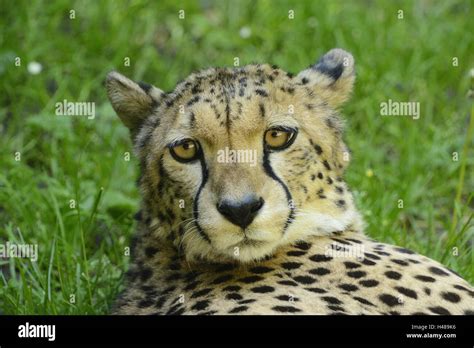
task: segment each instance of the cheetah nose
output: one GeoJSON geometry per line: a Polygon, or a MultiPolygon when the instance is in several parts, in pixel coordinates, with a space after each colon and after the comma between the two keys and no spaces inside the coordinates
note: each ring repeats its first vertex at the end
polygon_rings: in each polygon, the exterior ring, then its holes
{"type": "Polygon", "coordinates": [[[263,198],[254,196],[255,195],[250,195],[245,197],[240,201],[224,200],[217,204],[217,210],[228,220],[232,223],[244,229],[251,224],[254,219],[263,205],[264,203],[263,198]]]}

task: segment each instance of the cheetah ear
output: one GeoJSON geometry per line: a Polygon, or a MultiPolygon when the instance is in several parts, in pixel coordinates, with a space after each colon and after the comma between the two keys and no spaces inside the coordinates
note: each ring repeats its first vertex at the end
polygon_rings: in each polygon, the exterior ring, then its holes
{"type": "Polygon", "coordinates": [[[113,71],[107,75],[105,83],[108,97],[115,111],[122,121],[130,130],[133,135],[145,119],[152,114],[154,109],[164,94],[161,90],[151,85],[140,82],[138,84],[117,72],[113,71]]]}
{"type": "Polygon", "coordinates": [[[343,104],[349,97],[353,89],[355,78],[354,58],[350,53],[338,48],[331,50],[321,57],[318,62],[307,69],[299,73],[296,78],[300,80],[302,84],[306,85],[313,89],[317,95],[321,97],[331,106],[336,108],[343,104]]]}

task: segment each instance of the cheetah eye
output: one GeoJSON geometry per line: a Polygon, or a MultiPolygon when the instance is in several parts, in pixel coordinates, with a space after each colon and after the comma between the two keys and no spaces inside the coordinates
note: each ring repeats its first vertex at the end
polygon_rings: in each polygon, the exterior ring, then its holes
{"type": "Polygon", "coordinates": [[[191,139],[186,139],[177,143],[176,143],[169,146],[170,152],[174,159],[180,162],[184,163],[193,161],[198,158],[199,154],[199,144],[195,141],[191,139]]]}
{"type": "Polygon", "coordinates": [[[270,128],[265,133],[264,139],[266,147],[273,150],[281,150],[289,146],[293,143],[296,134],[296,130],[291,129],[279,128],[270,128]]]}

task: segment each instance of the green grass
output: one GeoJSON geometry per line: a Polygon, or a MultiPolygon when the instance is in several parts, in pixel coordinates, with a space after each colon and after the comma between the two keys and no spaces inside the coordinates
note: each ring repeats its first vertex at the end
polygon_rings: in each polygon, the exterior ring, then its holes
{"type": "Polygon", "coordinates": [[[469,70],[474,68],[473,23],[473,1],[297,1],[291,2],[255,1],[191,1],[178,4],[174,1],[105,1],[2,1],[0,43],[0,242],[39,244],[38,262],[15,258],[0,260],[0,311],[12,314],[106,314],[121,286],[122,275],[129,261],[123,250],[128,245],[134,226],[132,217],[138,206],[138,192],[135,186],[136,160],[124,161],[124,153],[132,151],[128,134],[107,102],[102,83],[107,72],[115,68],[131,78],[152,82],[167,91],[193,70],[210,66],[232,66],[234,57],[239,57],[241,65],[256,61],[273,63],[293,73],[303,69],[332,47],[342,47],[355,55],[358,78],[354,95],[344,110],[348,125],[346,139],[354,155],[346,177],[355,193],[357,203],[367,222],[367,233],[376,239],[405,246],[436,259],[458,272],[472,283],[474,279],[473,245],[474,169],[472,102],[467,96],[470,85],[469,70]],[[388,100],[421,102],[421,119],[379,116],[380,103],[388,100]],[[63,100],[96,102],[96,119],[55,116],[55,103],[63,100]],[[36,76],[28,73],[27,66],[30,61],[40,62],[44,70],[36,76]],[[242,26],[251,29],[251,36],[245,39],[238,34],[242,26]],[[179,9],[185,9],[185,20],[178,19],[179,9]],[[288,10],[295,10],[295,19],[288,20],[288,10]],[[14,66],[15,57],[21,57],[21,67],[14,66]],[[124,57],[130,57],[131,66],[124,66],[124,57]],[[452,57],[458,57],[459,66],[452,66],[452,57]],[[404,19],[397,19],[397,12],[404,10],[404,19]],[[459,161],[452,161],[453,152],[459,153],[459,161]],[[70,9],[75,10],[75,19],[69,19],[70,9]],[[15,161],[15,152],[21,153],[21,161],[15,161]],[[397,207],[402,198],[403,208],[397,207]]]}

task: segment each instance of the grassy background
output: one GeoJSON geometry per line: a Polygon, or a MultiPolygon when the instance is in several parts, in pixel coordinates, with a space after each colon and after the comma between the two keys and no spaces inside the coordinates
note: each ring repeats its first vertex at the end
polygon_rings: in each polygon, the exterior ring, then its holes
{"type": "Polygon", "coordinates": [[[0,243],[38,243],[39,258],[36,264],[26,259],[0,259],[0,310],[5,313],[34,314],[106,314],[119,289],[129,259],[123,253],[133,231],[133,214],[138,208],[138,193],[134,183],[137,175],[136,161],[124,161],[124,153],[132,150],[128,134],[108,104],[102,83],[107,72],[114,68],[133,79],[148,81],[167,91],[193,70],[210,66],[230,66],[238,56],[242,65],[255,61],[276,64],[292,72],[299,72],[332,47],[341,47],[353,53],[356,59],[358,79],[354,96],[344,109],[348,125],[346,137],[354,158],[346,175],[368,224],[367,233],[374,238],[408,247],[442,262],[474,282],[472,243],[474,228],[472,223],[474,180],[473,139],[468,133],[472,102],[466,97],[470,86],[469,70],[474,67],[472,34],[474,13],[472,1],[292,1],[188,1],[107,1],[2,1],[0,43],[0,243]],[[388,100],[421,102],[421,119],[379,116],[380,103],[388,100]],[[96,118],[55,116],[55,104],[63,100],[96,102],[96,118]],[[33,60],[42,64],[42,72],[33,76],[26,66],[33,60]],[[185,9],[185,20],[177,18],[180,9],[185,9]],[[459,152],[459,161],[452,161],[452,152],[459,152]],[[294,10],[295,20],[288,19],[288,10],[294,10]],[[21,57],[21,66],[14,66],[15,57],[21,57]],[[130,67],[124,66],[124,57],[130,57],[130,67]],[[397,19],[398,10],[403,10],[404,19],[397,19]],[[460,65],[453,67],[452,58],[457,57],[460,65]],[[21,161],[15,161],[15,152],[21,152],[21,161]],[[69,19],[70,10],[75,10],[75,19],[69,19]],[[403,209],[398,208],[399,199],[403,199],[403,209]],[[71,209],[71,199],[78,203],[71,209]]]}

